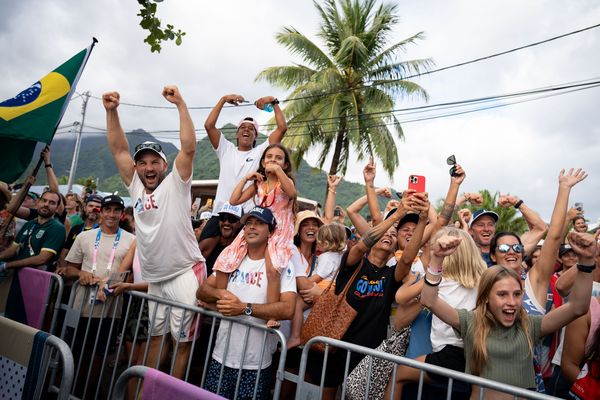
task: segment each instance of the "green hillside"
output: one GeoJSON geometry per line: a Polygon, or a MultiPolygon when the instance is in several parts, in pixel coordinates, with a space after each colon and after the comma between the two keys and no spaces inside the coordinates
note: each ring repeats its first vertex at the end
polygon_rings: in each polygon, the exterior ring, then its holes
{"type": "MultiPolygon", "coordinates": [[[[107,192],[117,192],[125,195],[127,191],[119,176],[104,135],[85,135],[82,142],[77,169],[76,179],[89,177],[98,178],[98,189],[107,192]]],[[[326,174],[321,170],[311,167],[304,159],[295,174],[298,191],[300,196],[324,203],[326,187],[326,174]]],[[[209,140],[205,138],[198,142],[194,164],[194,179],[217,179],[219,172],[218,162],[209,140]]],[[[74,138],[61,138],[54,141],[52,147],[52,159],[56,175],[60,177],[67,176],[70,167],[74,145],[74,138]]],[[[153,140],[161,143],[171,166],[178,150],[174,145],[157,140],[143,130],[139,129],[135,131],[126,133],[132,149],[137,144],[147,140],[153,140]]],[[[337,203],[345,207],[359,197],[364,195],[364,186],[358,183],[342,182],[337,191],[337,203]]],[[[235,125],[227,124],[221,129],[229,140],[235,140],[235,125]]],[[[42,169],[38,175],[37,184],[46,184],[46,177],[42,169]]],[[[266,136],[260,135],[258,143],[266,140],[266,136]]],[[[33,169],[33,164],[28,171],[33,169]]]]}

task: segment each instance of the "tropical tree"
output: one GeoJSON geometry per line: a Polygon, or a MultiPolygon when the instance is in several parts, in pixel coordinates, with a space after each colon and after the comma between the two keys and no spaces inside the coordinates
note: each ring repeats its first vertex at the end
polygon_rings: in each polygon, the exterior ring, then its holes
{"type": "Polygon", "coordinates": [[[422,32],[388,46],[389,37],[394,26],[398,23],[397,6],[390,4],[376,5],[376,0],[327,0],[322,4],[314,3],[321,17],[321,22],[318,36],[324,43],[323,49],[293,27],[285,27],[276,36],[277,41],[284,46],[293,54],[302,57],[304,64],[268,67],[259,73],[256,80],[263,80],[292,91],[284,110],[288,123],[288,132],[284,143],[293,150],[293,157],[297,166],[306,151],[316,146],[323,146],[319,160],[321,169],[330,153],[332,157],[329,174],[346,173],[351,151],[356,151],[359,161],[371,155],[382,161],[384,170],[391,176],[398,165],[398,159],[394,137],[400,140],[404,138],[401,124],[393,113],[395,99],[399,96],[414,96],[427,100],[427,94],[424,88],[402,77],[424,71],[434,63],[429,59],[399,61],[398,54],[405,51],[407,46],[424,37],[422,32]]]}

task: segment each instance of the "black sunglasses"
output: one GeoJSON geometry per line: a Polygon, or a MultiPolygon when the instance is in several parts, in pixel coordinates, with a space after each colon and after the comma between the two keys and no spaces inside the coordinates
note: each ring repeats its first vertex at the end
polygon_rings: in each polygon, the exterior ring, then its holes
{"type": "Polygon", "coordinates": [[[134,152],[137,152],[144,149],[150,149],[154,150],[158,152],[162,152],[162,148],[160,144],[156,143],[142,143],[140,144],[139,144],[135,147],[134,152]]]}
{"type": "Polygon", "coordinates": [[[458,176],[460,175],[456,173],[456,164],[457,164],[455,155],[452,155],[448,157],[446,161],[447,165],[451,165],[452,166],[449,171],[450,175],[454,177],[458,176]]]}
{"type": "Polygon", "coordinates": [[[507,245],[509,244],[501,244],[497,246],[498,251],[501,253],[508,253],[511,248],[516,253],[522,253],[524,248],[523,245],[519,244],[507,245]]]}
{"type": "Polygon", "coordinates": [[[239,222],[240,218],[230,214],[220,214],[219,216],[219,220],[223,222],[227,221],[231,223],[235,223],[239,222]]]}

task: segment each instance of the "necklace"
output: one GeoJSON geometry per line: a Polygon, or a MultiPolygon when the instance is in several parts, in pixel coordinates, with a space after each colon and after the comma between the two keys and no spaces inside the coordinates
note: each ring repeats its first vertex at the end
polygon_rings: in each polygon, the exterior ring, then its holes
{"type": "Polygon", "coordinates": [[[260,206],[265,208],[269,208],[274,204],[276,196],[277,189],[280,183],[279,180],[271,192],[269,190],[269,182],[268,178],[264,184],[263,182],[263,189],[264,195],[261,202],[260,201],[260,206]],[[269,198],[269,196],[272,192],[272,195],[270,203],[268,202],[269,198]],[[266,191],[264,188],[266,185],[266,191]]]}

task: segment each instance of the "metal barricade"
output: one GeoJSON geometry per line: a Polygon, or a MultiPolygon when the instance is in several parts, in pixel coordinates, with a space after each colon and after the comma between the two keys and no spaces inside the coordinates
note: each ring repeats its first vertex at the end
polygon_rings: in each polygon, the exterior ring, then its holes
{"type": "Polygon", "coordinates": [[[3,334],[3,342],[0,346],[0,358],[5,358],[2,363],[3,367],[10,365],[21,366],[21,368],[4,368],[4,381],[11,381],[5,375],[16,374],[12,381],[12,387],[13,393],[3,393],[2,397],[19,397],[27,392],[27,397],[37,399],[48,398],[44,393],[45,384],[52,358],[56,363],[55,367],[61,370],[61,379],[56,391],[58,400],[65,400],[69,399],[74,370],[73,357],[68,345],[63,341],[55,336],[4,317],[0,317],[0,330],[3,334]],[[23,385],[19,388],[15,388],[15,385],[23,385]]]}
{"type": "MultiPolygon", "coordinates": [[[[376,350],[326,337],[319,336],[309,340],[303,349],[300,364],[299,373],[297,377],[287,373],[286,378],[292,380],[296,379],[297,386],[296,391],[296,400],[309,397],[307,393],[313,385],[303,380],[306,374],[309,352],[312,346],[317,343],[323,343],[327,346],[324,354],[323,367],[318,390],[318,398],[322,398],[324,386],[325,372],[331,347],[336,347],[338,352],[346,350],[346,355],[344,367],[344,376],[342,387],[341,398],[345,400],[347,387],[346,383],[349,374],[353,371],[349,371],[351,353],[356,353],[371,357],[368,366],[368,376],[372,376],[372,358],[386,360],[394,363],[391,376],[395,376],[399,364],[420,370],[420,375],[418,386],[417,400],[422,398],[425,373],[434,373],[448,378],[446,393],[446,400],[452,399],[453,387],[456,381],[463,382],[480,386],[479,395],[480,400],[484,400],[484,389],[496,390],[523,399],[558,399],[554,397],[532,391],[452,370],[376,350]]],[[[370,378],[365,386],[364,399],[369,399],[369,386],[370,378]]],[[[395,389],[395,380],[391,380],[391,394],[395,389]]]]}
{"type": "MultiPolygon", "coordinates": [[[[137,364],[136,359],[141,359],[139,363],[159,370],[161,366],[164,372],[173,375],[176,361],[182,347],[179,333],[186,318],[193,317],[193,337],[190,341],[189,354],[182,379],[200,387],[205,387],[207,371],[219,324],[228,321],[246,326],[245,338],[232,338],[230,333],[226,340],[224,360],[226,359],[230,343],[234,340],[238,340],[246,350],[251,329],[258,329],[262,335],[261,354],[274,345],[273,335],[280,347],[281,353],[275,376],[274,399],[278,399],[284,377],[284,368],[287,349],[285,336],[277,330],[267,328],[265,324],[259,324],[235,317],[226,317],[217,312],[194,306],[189,306],[170,300],[135,291],[128,293],[129,301],[122,302],[122,296],[116,296],[111,306],[106,303],[88,305],[88,316],[82,316],[85,304],[95,298],[96,287],[85,287],[85,295],[76,301],[78,283],[73,286],[68,305],[64,308],[66,312],[61,337],[72,347],[76,366],[72,398],[84,398],[89,399],[110,398],[117,378],[123,370],[137,364]],[[172,337],[173,341],[167,341],[166,329],[169,323],[164,323],[164,329],[161,333],[153,329],[157,317],[158,303],[164,307],[164,317],[168,322],[171,313],[175,311],[182,313],[178,330],[172,337]],[[160,343],[155,365],[148,365],[152,333],[159,337],[160,343]],[[92,362],[83,362],[84,351],[75,348],[78,336],[82,346],[88,345],[91,351],[88,355],[92,362]],[[201,354],[193,355],[201,338],[208,349],[201,354]],[[98,349],[103,349],[100,365],[95,366],[93,361],[98,349]],[[138,344],[142,344],[143,356],[135,357],[134,353],[138,344]],[[127,341],[127,345],[131,347],[126,352],[126,331],[131,331],[131,337],[127,341]],[[100,309],[99,318],[91,318],[96,307],[100,309]],[[170,362],[161,364],[160,360],[170,356],[170,362]],[[102,337],[103,326],[108,326],[106,335],[102,337]],[[122,319],[119,311],[119,303],[123,306],[122,319]],[[100,370],[93,373],[94,366],[100,370]],[[147,315],[143,315],[147,306],[147,315]]],[[[235,391],[239,388],[242,371],[240,367],[235,391]]],[[[220,389],[223,368],[218,382],[220,389]]],[[[244,361],[245,349],[242,353],[242,368],[244,361]]],[[[141,388],[138,382],[136,389],[136,394],[141,388]]],[[[258,384],[258,378],[255,384],[255,391],[258,384]]]]}

